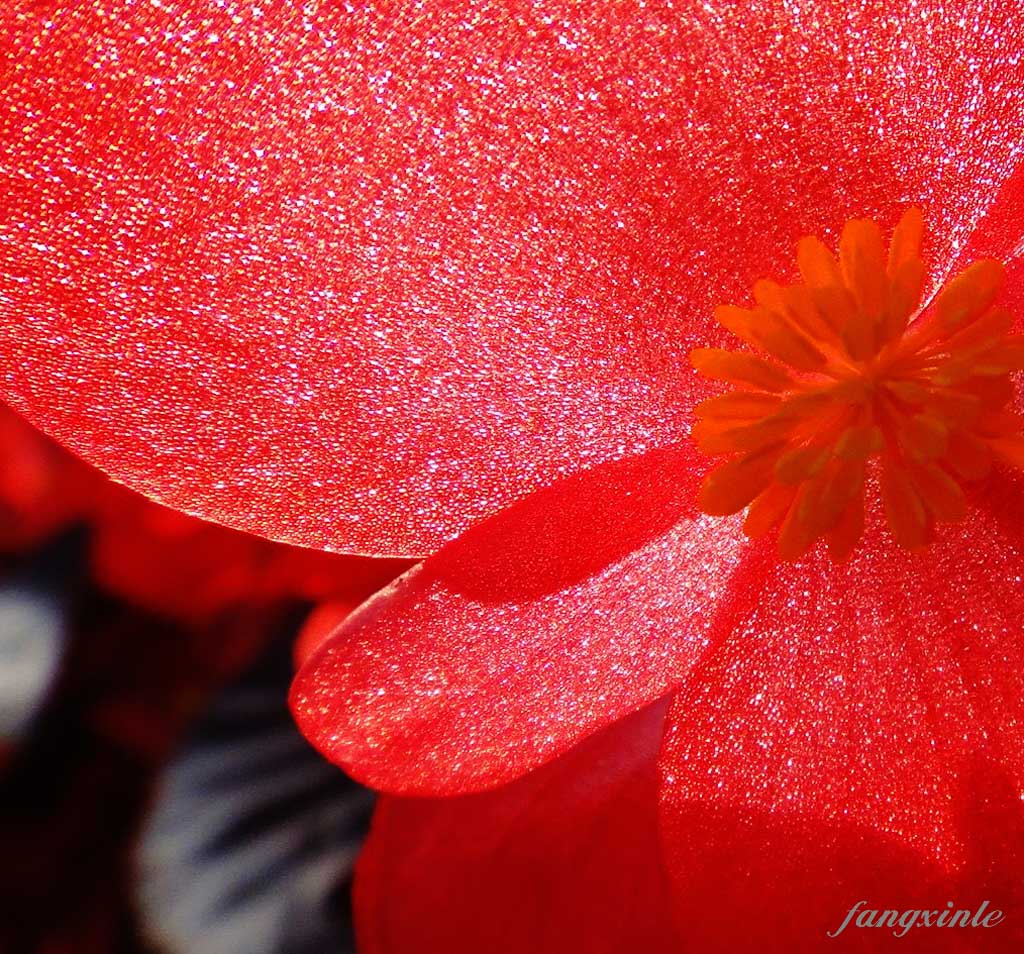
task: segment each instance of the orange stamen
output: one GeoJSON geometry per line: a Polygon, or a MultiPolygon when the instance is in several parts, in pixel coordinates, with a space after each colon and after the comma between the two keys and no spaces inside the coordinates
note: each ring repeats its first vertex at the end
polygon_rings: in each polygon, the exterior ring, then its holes
{"type": "Polygon", "coordinates": [[[930,541],[935,523],[962,521],[967,510],[962,483],[986,477],[995,459],[1024,469],[1024,419],[1007,407],[1013,396],[1011,374],[1024,368],[1024,336],[1011,334],[1012,317],[995,304],[1005,278],[1003,264],[991,259],[978,261],[948,283],[924,312],[919,314],[926,271],[921,255],[923,219],[920,209],[910,208],[897,225],[887,250],[877,224],[867,219],[850,220],[842,231],[837,258],[820,240],[809,236],[798,243],[797,260],[803,283],[786,287],[767,280],[754,285],[754,309],[723,305],[715,311],[719,323],[760,353],[698,348],[690,357],[700,373],[737,389],[699,404],[693,437],[704,452],[729,458],[704,480],[698,503],[707,514],[725,515],[749,508],[743,529],[753,539],[778,528],[780,556],[796,560],[823,538],[837,563],[849,558],[863,532],[865,479],[871,462],[879,462],[882,508],[895,541],[910,550],[930,541]]]}

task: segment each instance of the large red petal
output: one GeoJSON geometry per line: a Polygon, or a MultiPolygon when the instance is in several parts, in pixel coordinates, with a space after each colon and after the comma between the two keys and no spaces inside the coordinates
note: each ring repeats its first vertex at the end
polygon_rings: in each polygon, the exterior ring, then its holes
{"type": "Polygon", "coordinates": [[[558,755],[583,737],[668,692],[687,672],[711,639],[716,605],[729,599],[729,575],[747,548],[735,522],[715,520],[695,514],[695,451],[687,446],[601,467],[539,492],[473,529],[361,609],[311,657],[295,679],[292,702],[301,728],[325,754],[372,787],[401,793],[446,794],[499,785],[558,755]]]}
{"type": "Polygon", "coordinates": [[[441,800],[381,799],[357,873],[355,898],[358,935],[362,954],[412,954],[422,952],[485,954],[634,954],[673,954],[680,949],[673,936],[657,842],[657,754],[666,706],[661,702],[597,734],[555,762],[508,786],[480,795],[441,800]]]}
{"type": "Polygon", "coordinates": [[[711,304],[745,296],[752,278],[792,269],[792,242],[803,232],[838,228],[848,214],[894,215],[909,200],[927,205],[939,267],[989,204],[1020,152],[1022,23],[1014,4],[999,0],[847,3],[637,2],[580,7],[577,3],[366,4],[58,2],[17,0],[0,14],[0,164],[5,178],[5,213],[0,228],[0,389],[31,418],[119,479],[174,506],[277,538],[334,549],[421,554],[559,474],[670,443],[684,432],[695,379],[682,359],[694,343],[706,343],[711,304]]]}
{"type": "Polygon", "coordinates": [[[868,551],[842,570],[818,560],[777,568],[765,588],[750,592],[743,619],[675,698],[662,755],[663,836],[678,923],[695,950],[740,952],[857,950],[1020,951],[1024,942],[1024,893],[1019,882],[1024,863],[1024,583],[1024,530],[1019,519],[1024,483],[1003,478],[991,487],[969,526],[953,528],[932,549],[908,558],[874,537],[868,551]],[[850,928],[840,942],[829,937],[859,900],[866,909],[973,908],[985,901],[1006,915],[1005,923],[987,930],[915,929],[898,943],[887,929],[850,928]]]}

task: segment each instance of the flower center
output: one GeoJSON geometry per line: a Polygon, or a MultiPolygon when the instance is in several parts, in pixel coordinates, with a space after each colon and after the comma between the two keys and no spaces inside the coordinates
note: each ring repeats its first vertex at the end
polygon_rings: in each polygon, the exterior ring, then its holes
{"type": "Polygon", "coordinates": [[[841,235],[838,260],[818,238],[805,238],[798,244],[798,264],[803,282],[789,287],[763,280],[754,286],[755,309],[719,306],[715,319],[758,353],[701,348],[690,353],[694,366],[705,376],[735,385],[738,389],[700,403],[693,435],[702,451],[729,458],[706,478],[699,495],[699,508],[711,515],[732,514],[749,507],[743,528],[749,537],[759,537],[779,527],[778,549],[782,559],[796,560],[823,536],[835,561],[846,560],[863,533],[865,478],[877,466],[884,514],[896,543],[911,550],[929,543],[936,522],[962,520],[967,510],[963,484],[986,476],[997,458],[1024,468],[1024,419],[1009,407],[1013,396],[1011,373],[1024,367],[1024,335],[1011,335],[1012,317],[994,304],[1004,281],[1004,268],[997,260],[979,260],[945,286],[925,310],[918,315],[926,271],[920,254],[923,225],[920,209],[909,208],[894,231],[886,256],[880,227],[867,218],[848,221],[841,235]]]}

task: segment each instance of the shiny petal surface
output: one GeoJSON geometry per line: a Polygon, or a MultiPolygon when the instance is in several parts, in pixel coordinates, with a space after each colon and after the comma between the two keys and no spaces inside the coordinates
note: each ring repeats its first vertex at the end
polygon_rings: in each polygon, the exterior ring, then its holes
{"type": "Polygon", "coordinates": [[[658,703],[597,734],[550,765],[496,791],[454,799],[419,800],[384,797],[378,806],[370,836],[357,868],[355,897],[358,941],[361,954],[412,954],[426,951],[453,954],[561,954],[584,951],[588,954],[673,954],[680,949],[672,936],[664,876],[658,862],[656,757],[667,704],[658,703]]]}
{"type": "Polygon", "coordinates": [[[360,609],[306,661],[293,686],[292,704],[300,726],[313,743],[356,778],[380,790],[414,794],[448,794],[489,788],[518,776],[561,753],[583,737],[672,690],[706,646],[716,625],[715,606],[728,599],[733,568],[741,566],[731,586],[743,586],[746,544],[735,521],[718,521],[695,514],[696,451],[687,446],[597,468],[540,492],[472,529],[360,609]]]}
{"type": "Polygon", "coordinates": [[[990,486],[970,524],[951,528],[931,549],[910,557],[875,537],[870,550],[838,570],[823,560],[778,567],[764,587],[751,589],[734,631],[704,662],[674,701],[661,757],[663,850],[672,879],[677,921],[695,950],[740,952],[833,950],[1014,951],[1024,945],[1024,897],[1019,880],[1024,858],[1024,723],[1020,711],[1024,688],[1024,532],[1019,515],[1024,483],[1003,476],[990,486]],[[916,929],[899,939],[886,929],[851,926],[839,939],[829,937],[859,900],[868,910],[973,908],[985,901],[1003,912],[1005,922],[988,929],[916,929]]]}
{"type": "Polygon", "coordinates": [[[685,430],[696,379],[681,359],[692,346],[708,343],[710,306],[745,294],[754,278],[791,271],[793,241],[865,213],[891,223],[905,203],[921,202],[941,239],[931,251],[940,271],[995,196],[1020,154],[1022,20],[1006,0],[790,4],[787,0],[581,5],[567,2],[317,4],[16,0],[0,13],[0,160],[7,210],[0,228],[0,390],[30,418],[123,481],[176,507],[276,538],[333,549],[420,555],[559,475],[675,442],[685,430]]]}

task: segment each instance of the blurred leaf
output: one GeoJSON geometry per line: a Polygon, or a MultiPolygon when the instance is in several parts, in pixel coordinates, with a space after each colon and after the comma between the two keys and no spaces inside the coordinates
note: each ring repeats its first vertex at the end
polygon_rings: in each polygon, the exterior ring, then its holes
{"type": "Polygon", "coordinates": [[[178,755],[165,770],[138,849],[139,899],[144,931],[169,954],[343,954],[352,947],[347,891],[354,862],[369,822],[373,797],[316,754],[295,728],[285,701],[292,673],[290,640],[277,643],[251,670],[217,697],[208,712],[195,723],[178,755]]]}
{"type": "Polygon", "coordinates": [[[22,738],[48,698],[50,690],[58,674],[69,636],[69,579],[77,554],[77,541],[67,537],[44,549],[0,579],[0,748],[13,747],[22,738]]]}

